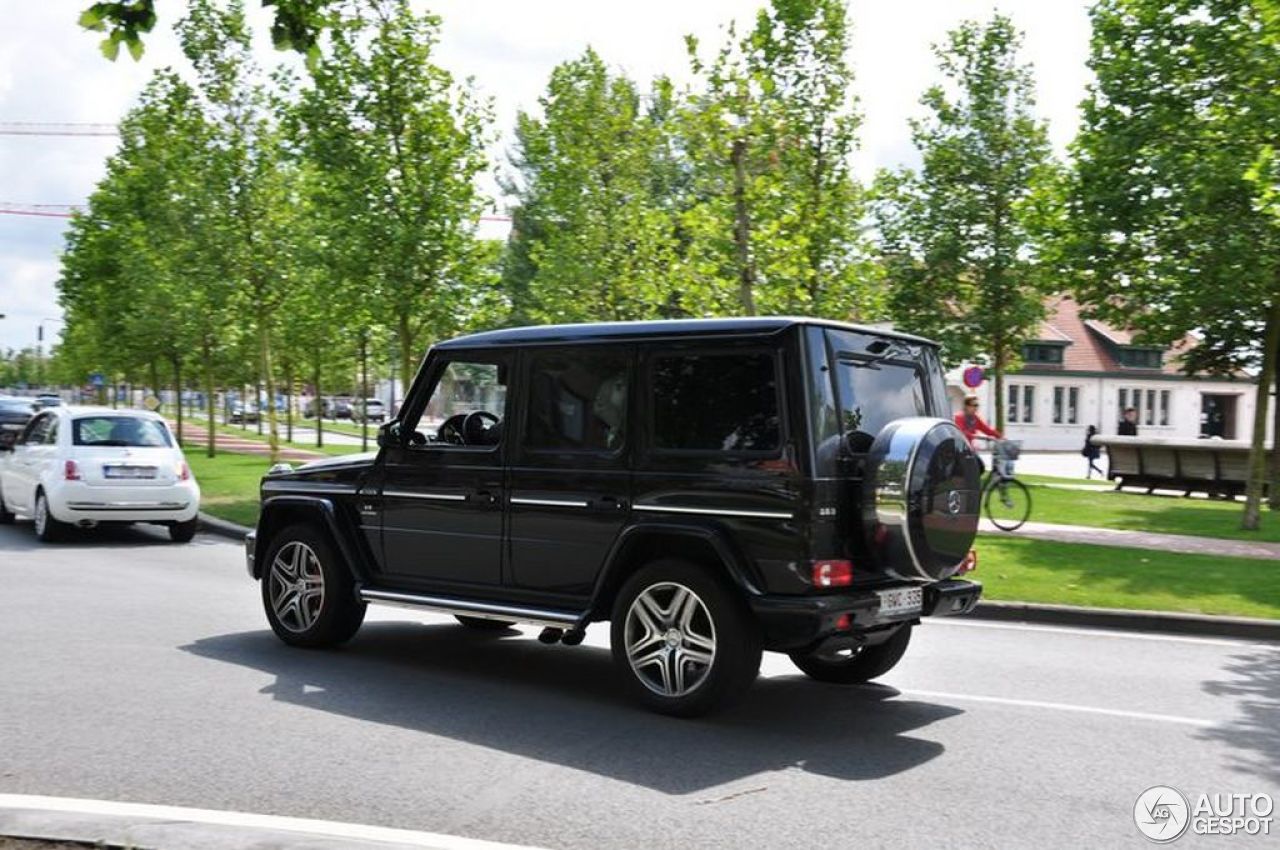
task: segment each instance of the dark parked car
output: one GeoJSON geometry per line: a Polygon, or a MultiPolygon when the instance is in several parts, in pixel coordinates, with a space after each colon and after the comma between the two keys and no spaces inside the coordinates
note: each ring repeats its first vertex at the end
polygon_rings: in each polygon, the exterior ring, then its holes
{"type": "Polygon", "coordinates": [[[472,629],[502,629],[514,622],[543,626],[542,640],[576,646],[592,622],[609,620],[613,656],[627,689],[654,710],[677,715],[703,714],[741,693],[755,679],[763,650],[786,652],[803,672],[824,682],[855,683],[881,676],[898,662],[922,617],[969,612],[981,594],[980,584],[958,578],[972,568],[979,503],[978,462],[968,442],[951,421],[936,346],[921,338],[822,320],[756,318],[539,327],[488,332],[449,341],[432,348],[397,418],[380,428],[377,454],[323,460],[264,477],[259,525],[246,542],[249,573],[260,582],[268,622],[283,642],[299,646],[337,645],[355,635],[369,602],[448,612],[472,629]]]}
{"type": "Polygon", "coordinates": [[[0,397],[0,445],[12,445],[34,414],[35,410],[30,399],[18,397],[0,397]]]}

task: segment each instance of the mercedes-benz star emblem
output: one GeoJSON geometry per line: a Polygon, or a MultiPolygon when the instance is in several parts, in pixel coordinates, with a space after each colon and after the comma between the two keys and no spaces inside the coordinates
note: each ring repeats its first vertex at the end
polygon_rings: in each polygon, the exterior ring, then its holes
{"type": "Polygon", "coordinates": [[[952,490],[947,493],[947,506],[948,510],[951,515],[956,515],[960,513],[962,506],[962,501],[960,491],[952,490]]]}

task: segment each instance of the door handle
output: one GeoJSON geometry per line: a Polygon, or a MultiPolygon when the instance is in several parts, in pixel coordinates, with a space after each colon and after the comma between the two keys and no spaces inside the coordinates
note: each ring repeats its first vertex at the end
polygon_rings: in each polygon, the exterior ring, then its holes
{"type": "Polygon", "coordinates": [[[593,507],[600,510],[609,512],[625,510],[626,506],[626,502],[622,499],[612,496],[603,496],[593,501],[593,507]]]}
{"type": "Polygon", "coordinates": [[[497,495],[489,491],[476,491],[471,497],[473,502],[483,507],[490,507],[496,505],[498,501],[497,495]]]}

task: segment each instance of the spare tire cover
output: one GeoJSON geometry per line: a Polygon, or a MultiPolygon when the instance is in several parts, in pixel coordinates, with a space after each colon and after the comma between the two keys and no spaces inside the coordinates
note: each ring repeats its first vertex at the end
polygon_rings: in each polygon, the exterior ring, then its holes
{"type": "Polygon", "coordinates": [[[862,494],[863,520],[868,548],[879,569],[905,578],[937,580],[953,576],[970,549],[977,533],[980,505],[980,468],[978,458],[966,437],[953,423],[936,418],[914,417],[891,421],[877,436],[868,454],[862,494]]]}

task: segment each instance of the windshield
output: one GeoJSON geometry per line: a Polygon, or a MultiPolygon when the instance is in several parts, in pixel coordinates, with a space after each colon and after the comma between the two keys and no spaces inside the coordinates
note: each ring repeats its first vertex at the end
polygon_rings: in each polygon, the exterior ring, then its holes
{"type": "Polygon", "coordinates": [[[73,423],[73,444],[79,446],[118,447],[153,447],[160,448],[173,446],[167,429],[161,421],[127,416],[104,415],[78,418],[73,423]]]}

